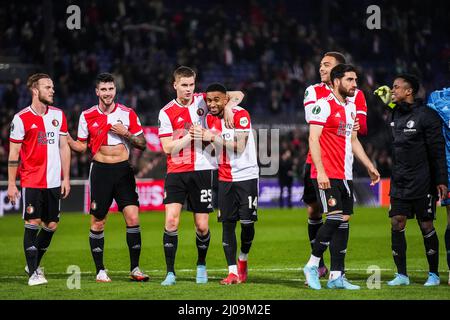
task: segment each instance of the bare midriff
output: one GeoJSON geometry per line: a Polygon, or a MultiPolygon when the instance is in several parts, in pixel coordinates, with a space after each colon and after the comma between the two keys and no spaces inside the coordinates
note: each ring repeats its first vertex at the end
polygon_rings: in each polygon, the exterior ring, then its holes
{"type": "Polygon", "coordinates": [[[124,144],[117,144],[119,145],[109,146],[101,146],[93,158],[93,160],[104,163],[116,163],[128,160],[129,156],[128,151],[125,146],[124,144]]]}

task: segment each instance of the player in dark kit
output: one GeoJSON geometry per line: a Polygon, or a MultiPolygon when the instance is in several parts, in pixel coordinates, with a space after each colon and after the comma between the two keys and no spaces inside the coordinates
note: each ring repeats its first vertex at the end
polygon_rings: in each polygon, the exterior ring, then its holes
{"type": "Polygon", "coordinates": [[[40,262],[49,245],[58,225],[60,214],[60,197],[66,198],[70,191],[69,173],[70,167],[70,151],[67,141],[67,123],[64,113],[59,109],[51,106],[53,102],[54,88],[52,79],[46,74],[38,73],[29,77],[27,86],[32,95],[32,104],[15,115],[11,125],[10,140],[10,148],[8,162],[8,198],[13,204],[19,199],[20,195],[16,185],[16,175],[19,170],[22,190],[23,217],[25,221],[24,248],[27,265],[24,270],[30,275],[28,282],[30,286],[38,285],[47,283],[43,270],[40,266],[40,262]],[[61,170],[63,174],[63,179],[61,182],[61,170]],[[40,225],[42,228],[39,232],[40,225]]]}
{"type": "Polygon", "coordinates": [[[139,224],[139,204],[135,178],[133,170],[128,161],[131,146],[142,150],[146,149],[146,142],[140,122],[136,114],[132,109],[115,102],[116,88],[113,75],[107,73],[101,73],[96,80],[96,93],[99,98],[99,104],[84,111],[80,116],[78,130],[78,140],[74,141],[69,136],[69,144],[72,150],[79,152],[85,152],[89,146],[93,156],[89,178],[90,186],[90,203],[91,225],[89,238],[91,251],[97,271],[96,282],[111,282],[103,263],[104,239],[104,230],[107,214],[114,198],[119,208],[123,214],[126,224],[126,236],[130,257],[130,279],[136,281],[146,281],[150,278],[139,269],[139,260],[141,249],[141,232],[139,224]]]}

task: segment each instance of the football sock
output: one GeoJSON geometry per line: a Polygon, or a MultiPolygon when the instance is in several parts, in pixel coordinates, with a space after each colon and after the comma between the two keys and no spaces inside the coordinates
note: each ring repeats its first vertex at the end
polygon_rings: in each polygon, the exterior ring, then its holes
{"type": "Polygon", "coordinates": [[[429,272],[435,273],[435,274],[439,275],[438,271],[439,255],[439,242],[437,234],[435,229],[433,228],[429,233],[425,234],[423,234],[426,253],[427,258],[429,266],[429,272]]]}
{"type": "Polygon", "coordinates": [[[312,254],[316,257],[322,257],[324,253],[329,245],[334,233],[338,230],[339,226],[342,222],[342,215],[338,214],[329,215],[326,220],[322,227],[321,227],[317,233],[316,240],[313,247],[312,254]]]}
{"type": "Polygon", "coordinates": [[[305,265],[308,267],[316,266],[317,268],[319,265],[319,263],[321,258],[319,257],[317,257],[313,255],[311,255],[309,260],[307,264],[305,265]]]}
{"type": "Polygon", "coordinates": [[[449,270],[450,268],[450,225],[447,225],[447,227],[445,233],[445,244],[447,256],[447,263],[449,270]]]}
{"type": "Polygon", "coordinates": [[[235,233],[236,223],[237,222],[223,222],[222,225],[223,230],[222,239],[222,243],[224,250],[224,251],[228,266],[235,265],[236,265],[236,260],[237,242],[235,233]]]}
{"type": "Polygon", "coordinates": [[[330,271],[340,271],[345,274],[345,259],[348,241],[349,235],[349,222],[343,222],[339,227],[333,236],[330,243],[330,252],[331,260],[330,271]]]}
{"type": "Polygon", "coordinates": [[[102,231],[96,231],[90,230],[89,239],[92,256],[96,267],[96,273],[98,274],[99,271],[105,269],[103,262],[104,240],[104,232],[102,231]]]}
{"type": "Polygon", "coordinates": [[[210,231],[209,229],[206,235],[201,235],[197,233],[196,234],[196,243],[198,254],[198,255],[197,265],[206,265],[206,257],[210,242],[210,231]]]}
{"type": "Polygon", "coordinates": [[[138,225],[134,226],[127,226],[126,229],[126,238],[129,250],[130,258],[130,271],[134,270],[139,265],[139,261],[141,250],[141,234],[140,227],[141,226],[138,225]]]}
{"type": "Polygon", "coordinates": [[[37,236],[37,246],[38,250],[37,261],[37,266],[39,266],[42,258],[49,246],[53,236],[54,232],[54,230],[44,227],[39,231],[39,232],[37,236]]]}
{"type": "Polygon", "coordinates": [[[253,222],[249,223],[242,223],[241,221],[241,249],[240,251],[245,254],[248,254],[250,250],[255,233],[254,223],[253,222]]]}
{"type": "Polygon", "coordinates": [[[391,245],[393,257],[397,268],[398,273],[403,275],[407,275],[406,259],[406,255],[407,245],[405,235],[405,229],[401,230],[391,230],[391,245]]]}
{"type": "Polygon", "coordinates": [[[174,265],[178,242],[178,234],[177,230],[173,231],[170,231],[164,230],[163,238],[163,242],[165,257],[166,262],[167,272],[173,272],[175,275],[174,265]]]}
{"type": "MultiPolygon", "coordinates": [[[[311,248],[312,250],[313,248],[316,237],[318,231],[323,224],[322,218],[318,219],[310,219],[312,218],[308,219],[308,234],[310,242],[311,248]]],[[[319,263],[319,267],[323,267],[324,266],[324,262],[322,257],[319,263]]]]}
{"type": "Polygon", "coordinates": [[[24,245],[24,249],[26,260],[28,267],[30,277],[34,273],[37,268],[37,259],[38,255],[37,242],[37,236],[39,229],[38,225],[29,224],[25,224],[24,239],[23,243],[24,245]]]}
{"type": "Polygon", "coordinates": [[[238,275],[237,265],[231,265],[229,266],[228,267],[229,273],[234,273],[232,274],[238,275]]]}

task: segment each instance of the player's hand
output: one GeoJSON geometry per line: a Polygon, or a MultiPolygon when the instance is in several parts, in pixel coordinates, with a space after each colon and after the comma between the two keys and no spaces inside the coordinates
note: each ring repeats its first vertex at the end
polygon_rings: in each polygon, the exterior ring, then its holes
{"type": "Polygon", "coordinates": [[[71,187],[70,185],[70,181],[68,179],[66,180],[62,180],[61,187],[61,193],[62,199],[65,199],[69,195],[71,187]]]}
{"type": "Polygon", "coordinates": [[[319,189],[327,189],[331,188],[330,180],[329,179],[325,172],[318,172],[317,179],[319,189]]]}
{"type": "Polygon", "coordinates": [[[359,131],[360,129],[359,119],[357,118],[356,117],[355,122],[353,127],[353,131],[359,131]]]}
{"type": "Polygon", "coordinates": [[[437,190],[438,192],[439,198],[441,201],[447,198],[448,189],[446,185],[441,184],[437,186],[437,190]]]}
{"type": "Polygon", "coordinates": [[[226,128],[231,129],[235,128],[234,127],[234,113],[233,113],[231,108],[224,108],[224,120],[226,128]]]}
{"type": "Polygon", "coordinates": [[[214,138],[214,134],[210,131],[206,129],[203,129],[203,133],[202,140],[207,142],[211,142],[214,138]]]}
{"type": "Polygon", "coordinates": [[[371,181],[370,186],[374,186],[376,184],[380,181],[380,175],[377,169],[373,166],[372,166],[368,168],[368,173],[370,177],[371,181]]]}
{"type": "Polygon", "coordinates": [[[193,128],[189,130],[191,131],[192,129],[192,133],[191,135],[194,140],[198,140],[202,141],[203,139],[203,128],[200,126],[196,125],[192,127],[193,128]]]}
{"type": "Polygon", "coordinates": [[[16,185],[8,185],[7,195],[8,199],[11,203],[13,205],[15,205],[16,201],[16,200],[20,199],[20,194],[18,190],[16,185]]]}
{"type": "Polygon", "coordinates": [[[128,131],[128,130],[124,125],[120,123],[115,123],[117,124],[112,125],[110,130],[111,132],[120,136],[127,136],[129,132],[128,131]]]}
{"type": "Polygon", "coordinates": [[[374,94],[380,98],[383,102],[386,106],[387,105],[392,108],[396,105],[392,103],[392,94],[390,89],[387,85],[383,85],[374,91],[374,94]]]}

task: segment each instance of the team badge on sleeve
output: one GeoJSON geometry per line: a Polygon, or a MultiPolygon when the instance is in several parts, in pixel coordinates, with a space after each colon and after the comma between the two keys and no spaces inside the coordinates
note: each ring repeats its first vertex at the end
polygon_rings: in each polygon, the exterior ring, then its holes
{"type": "Polygon", "coordinates": [[[244,117],[240,119],[240,125],[244,127],[246,127],[249,123],[249,121],[247,117],[244,117]]]}
{"type": "Polygon", "coordinates": [[[321,111],[321,110],[320,106],[317,105],[313,107],[312,112],[312,113],[316,115],[320,113],[321,111]]]}

